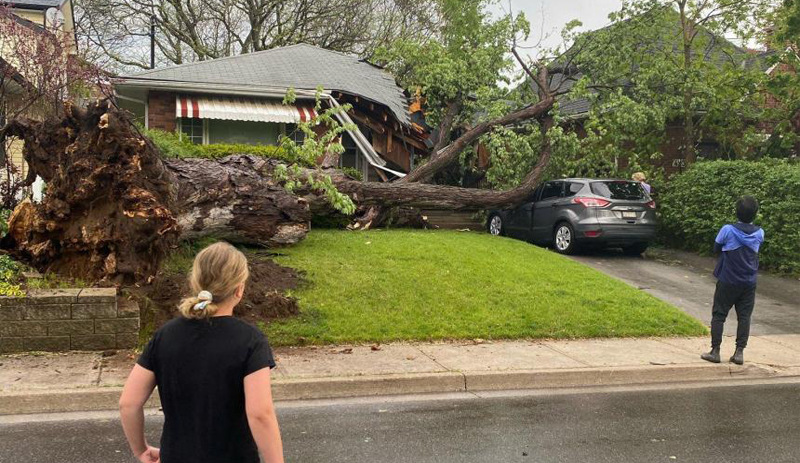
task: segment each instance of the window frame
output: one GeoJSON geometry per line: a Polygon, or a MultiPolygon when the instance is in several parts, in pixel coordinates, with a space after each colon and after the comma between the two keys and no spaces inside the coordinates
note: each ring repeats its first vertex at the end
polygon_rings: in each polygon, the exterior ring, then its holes
{"type": "Polygon", "coordinates": [[[529,196],[528,198],[528,202],[536,202],[538,201],[542,191],[543,191],[544,185],[545,184],[539,184],[533,191],[529,196]]]}
{"type": "Polygon", "coordinates": [[[565,186],[562,190],[562,197],[568,198],[575,196],[584,188],[586,184],[581,182],[565,182],[565,186]],[[573,194],[572,190],[572,185],[578,186],[578,188],[573,194]],[[569,185],[569,188],[566,186],[569,185]]]}
{"type": "Polygon", "coordinates": [[[306,135],[302,130],[299,130],[298,124],[294,123],[282,123],[281,126],[282,135],[283,135],[292,140],[295,144],[300,145],[305,141],[306,135]],[[296,136],[298,133],[302,135],[302,137],[299,141],[296,136]]]}
{"type": "Polygon", "coordinates": [[[649,196],[642,186],[640,182],[628,180],[607,180],[605,181],[600,180],[596,181],[590,182],[590,191],[595,195],[613,201],[643,201],[649,196]],[[641,196],[636,198],[630,197],[618,198],[620,197],[614,197],[614,193],[608,185],[615,183],[623,183],[632,186],[641,192],[641,196]],[[601,192],[598,192],[594,185],[600,185],[604,185],[609,192],[609,195],[607,196],[601,192]]]}
{"type": "Polygon", "coordinates": [[[564,187],[565,181],[550,181],[545,183],[543,188],[541,192],[539,201],[544,201],[554,199],[558,199],[564,197],[564,187]],[[550,196],[546,198],[542,197],[545,191],[547,190],[548,184],[559,184],[560,186],[558,194],[554,196],[550,196]]]}
{"type": "Polygon", "coordinates": [[[209,133],[208,128],[208,119],[202,118],[185,118],[181,117],[177,118],[176,131],[178,132],[180,141],[184,139],[183,124],[184,119],[199,119],[202,123],[202,128],[201,145],[208,145],[208,137],[209,133]]]}

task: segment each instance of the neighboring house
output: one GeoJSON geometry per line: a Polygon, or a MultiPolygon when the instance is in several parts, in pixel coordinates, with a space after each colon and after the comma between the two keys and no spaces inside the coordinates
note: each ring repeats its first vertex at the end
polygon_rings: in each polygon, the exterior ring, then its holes
{"type": "MultiPolygon", "coordinates": [[[[709,45],[705,49],[703,59],[708,62],[727,63],[735,62],[737,66],[769,72],[766,58],[770,52],[748,50],[737,45],[722,37],[713,35],[702,27],[698,33],[707,35],[709,45]]],[[[660,147],[661,157],[652,161],[653,167],[662,169],[668,176],[683,171],[687,166],[682,148],[685,132],[682,120],[676,119],[668,122],[665,128],[665,140],[660,147]]],[[[592,109],[592,103],[587,98],[569,98],[568,93],[558,101],[558,112],[565,120],[564,125],[582,137],[586,134],[584,125],[592,109]]],[[[715,159],[726,158],[730,155],[712,134],[701,131],[702,138],[696,142],[695,148],[698,156],[707,159],[715,159]]],[[[552,76],[551,85],[567,91],[583,76],[580,63],[576,59],[575,68],[569,76],[559,73],[552,76]]],[[[677,13],[667,11],[664,17],[666,21],[677,21],[677,13]]],[[[621,157],[616,160],[619,168],[623,169],[628,166],[628,159],[621,157]]],[[[680,49],[676,44],[674,51],[677,55],[680,49]]],[[[626,27],[620,24],[610,27],[626,27]]],[[[702,111],[698,111],[698,118],[702,115],[702,111]]],[[[676,29],[680,27],[676,22],[676,29]]]]}
{"type": "MultiPolygon", "coordinates": [[[[4,27],[1,31],[14,30],[28,32],[18,37],[1,35],[5,33],[0,31],[0,93],[0,125],[5,123],[6,119],[20,111],[20,108],[28,108],[21,114],[35,119],[42,116],[40,108],[35,105],[28,107],[26,99],[31,92],[27,91],[35,86],[36,76],[26,75],[24,68],[18,61],[18,56],[14,53],[19,40],[34,40],[41,34],[50,34],[57,31],[69,38],[70,53],[74,54],[77,50],[77,42],[75,41],[74,16],[71,0],[0,0],[0,8],[5,9],[1,21],[12,21],[15,27],[9,28],[4,27]]],[[[9,157],[17,171],[17,180],[27,175],[27,166],[22,157],[23,141],[9,138],[0,142],[0,158],[9,157]]],[[[3,181],[9,181],[3,172],[3,181]]]]}
{"type": "Polygon", "coordinates": [[[55,27],[69,32],[74,33],[74,12],[71,0],[2,0],[0,5],[5,5],[11,8],[14,15],[47,29],[55,27]]]}
{"type": "Polygon", "coordinates": [[[426,130],[412,121],[408,108],[408,98],[390,73],[356,57],[304,44],[164,68],[115,79],[114,85],[120,106],[130,111],[149,128],[176,132],[194,143],[204,144],[225,143],[241,143],[257,145],[275,145],[282,135],[301,138],[303,133],[295,129],[297,123],[314,117],[314,90],[321,86],[325,93],[323,105],[351,104],[352,108],[339,122],[354,122],[361,130],[344,134],[342,142],[346,150],[341,156],[340,165],[361,170],[364,179],[385,181],[402,176],[414,167],[415,158],[428,154],[426,130]],[[297,100],[292,106],[281,103],[289,88],[296,90],[297,100]]]}

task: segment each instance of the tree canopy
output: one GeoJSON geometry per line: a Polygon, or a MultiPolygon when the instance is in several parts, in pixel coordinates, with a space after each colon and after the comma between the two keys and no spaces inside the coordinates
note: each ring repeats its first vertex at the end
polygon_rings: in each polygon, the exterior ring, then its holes
{"type": "Polygon", "coordinates": [[[76,0],[77,34],[82,47],[90,50],[92,60],[109,68],[122,69],[148,68],[150,64],[150,49],[149,36],[151,26],[155,27],[156,60],[159,65],[176,64],[217,58],[301,43],[307,43],[325,48],[370,57],[376,48],[408,35],[427,36],[434,31],[438,22],[431,0],[76,0]]]}
{"type": "Polygon", "coordinates": [[[691,164],[697,157],[699,143],[710,138],[720,144],[719,156],[735,156],[747,153],[756,137],[757,123],[764,115],[763,83],[768,60],[763,50],[751,50],[733,42],[748,45],[754,36],[756,23],[766,12],[766,2],[740,1],[724,2],[679,0],[673,1],[638,0],[624,3],[622,10],[611,15],[612,24],[604,29],[579,35],[574,44],[574,63],[583,79],[576,87],[576,94],[589,100],[591,107],[585,123],[589,141],[600,148],[627,155],[635,164],[659,157],[659,149],[667,139],[669,126],[678,127],[682,133],[680,149],[686,162],[691,164]]]}

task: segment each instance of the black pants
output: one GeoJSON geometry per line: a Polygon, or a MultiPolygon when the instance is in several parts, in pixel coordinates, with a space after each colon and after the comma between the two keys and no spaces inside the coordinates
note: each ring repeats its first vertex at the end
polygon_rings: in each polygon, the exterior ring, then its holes
{"type": "Polygon", "coordinates": [[[735,306],[738,323],[736,341],[736,347],[745,348],[748,342],[750,327],[750,320],[754,307],[756,290],[756,286],[746,286],[732,285],[718,280],[713,302],[711,327],[712,349],[721,345],[725,321],[731,308],[735,306]]]}

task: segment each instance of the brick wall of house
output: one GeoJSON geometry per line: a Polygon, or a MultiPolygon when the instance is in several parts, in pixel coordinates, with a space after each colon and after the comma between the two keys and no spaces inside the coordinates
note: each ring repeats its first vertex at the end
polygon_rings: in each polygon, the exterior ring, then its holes
{"type": "Polygon", "coordinates": [[[176,131],[176,119],[175,115],[176,93],[166,92],[150,91],[148,95],[148,128],[153,129],[158,129],[171,132],[176,131]]]}
{"type": "Polygon", "coordinates": [[[33,290],[25,297],[0,297],[0,353],[33,351],[100,350],[130,348],[137,346],[140,321],[138,305],[133,301],[118,300],[115,288],[88,288],[84,289],[33,290]]]}

